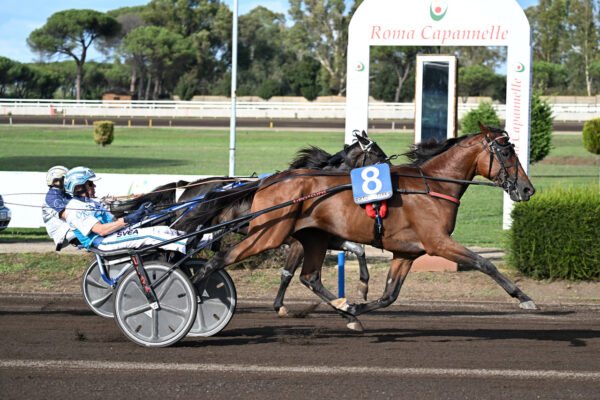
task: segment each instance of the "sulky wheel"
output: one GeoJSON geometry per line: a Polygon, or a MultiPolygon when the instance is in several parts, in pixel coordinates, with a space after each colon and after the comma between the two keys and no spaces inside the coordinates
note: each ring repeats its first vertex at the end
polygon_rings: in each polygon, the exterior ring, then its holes
{"type": "MultiPolygon", "coordinates": [[[[114,288],[102,278],[97,261],[93,260],[88,266],[82,278],[82,291],[86,302],[89,308],[95,313],[103,317],[112,318],[114,314],[113,296],[114,288]]],[[[122,265],[107,266],[108,271],[107,278],[115,279],[121,271],[122,265]]]]}
{"type": "Polygon", "coordinates": [[[114,298],[114,305],[115,319],[119,327],[128,338],[138,344],[148,347],[164,347],[174,344],[186,335],[194,322],[197,312],[197,298],[195,289],[185,274],[178,269],[172,270],[169,264],[157,261],[148,261],[144,266],[151,284],[167,274],[169,275],[154,289],[160,308],[156,310],[152,309],[142,290],[137,273],[134,269],[121,278],[116,290],[114,298]]]}
{"type": "Polygon", "coordinates": [[[225,328],[231,319],[235,311],[237,299],[235,287],[230,275],[225,270],[218,270],[196,284],[196,289],[200,300],[198,306],[197,314],[193,325],[187,336],[200,337],[206,337],[215,335],[225,328]]]}

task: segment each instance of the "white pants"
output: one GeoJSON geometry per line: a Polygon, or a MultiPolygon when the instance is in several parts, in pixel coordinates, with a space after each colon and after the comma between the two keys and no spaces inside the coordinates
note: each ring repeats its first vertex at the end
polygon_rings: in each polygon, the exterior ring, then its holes
{"type": "MultiPolygon", "coordinates": [[[[97,248],[103,251],[109,251],[128,248],[141,248],[147,246],[158,244],[184,234],[184,232],[174,230],[166,226],[152,226],[154,227],[132,228],[127,228],[109,235],[104,238],[97,248]]],[[[184,254],[186,253],[186,246],[188,239],[183,239],[160,247],[169,251],[177,251],[184,254]]]]}

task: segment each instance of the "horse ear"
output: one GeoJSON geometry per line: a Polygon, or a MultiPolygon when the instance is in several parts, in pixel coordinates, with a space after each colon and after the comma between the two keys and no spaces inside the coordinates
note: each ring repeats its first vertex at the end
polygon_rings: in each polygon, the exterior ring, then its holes
{"type": "Polygon", "coordinates": [[[478,122],[479,127],[481,132],[484,136],[488,138],[488,140],[493,140],[492,133],[489,127],[485,125],[484,125],[480,122],[478,122]]]}
{"type": "Polygon", "coordinates": [[[364,145],[366,145],[370,143],[370,139],[368,137],[360,135],[356,135],[357,141],[364,145]]]}
{"type": "Polygon", "coordinates": [[[367,132],[364,130],[362,131],[362,135],[364,138],[368,138],[367,132]]]}

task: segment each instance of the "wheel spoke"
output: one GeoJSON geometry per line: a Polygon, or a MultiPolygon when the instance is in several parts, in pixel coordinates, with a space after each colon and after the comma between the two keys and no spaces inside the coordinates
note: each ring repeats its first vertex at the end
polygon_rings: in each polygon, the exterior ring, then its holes
{"type": "Polygon", "coordinates": [[[167,293],[170,288],[171,288],[175,281],[175,279],[169,279],[167,278],[162,282],[160,287],[156,288],[155,289],[156,296],[159,301],[163,299],[163,298],[167,293]]]}
{"type": "Polygon", "coordinates": [[[90,275],[87,275],[86,279],[86,283],[92,286],[103,289],[110,287],[106,282],[97,280],[90,275]]]}
{"type": "Polygon", "coordinates": [[[181,317],[185,317],[187,314],[187,312],[186,311],[175,308],[172,307],[167,305],[162,304],[160,305],[161,309],[162,310],[177,315],[181,317]]]}
{"type": "Polygon", "coordinates": [[[112,292],[109,292],[103,296],[91,302],[92,305],[96,307],[99,307],[105,304],[112,296],[113,295],[112,292]]]}
{"type": "Polygon", "coordinates": [[[143,305],[127,310],[123,310],[123,317],[124,319],[136,315],[143,313],[151,309],[150,304],[143,304],[143,305]]]}
{"type": "Polygon", "coordinates": [[[196,320],[198,323],[199,328],[198,330],[202,332],[207,326],[207,324],[205,320],[204,311],[200,304],[198,307],[198,309],[196,319],[196,320]]]}

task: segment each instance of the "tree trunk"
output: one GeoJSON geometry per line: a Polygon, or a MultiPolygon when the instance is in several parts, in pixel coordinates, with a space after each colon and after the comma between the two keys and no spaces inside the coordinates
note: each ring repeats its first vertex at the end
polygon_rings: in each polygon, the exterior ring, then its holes
{"type": "Polygon", "coordinates": [[[140,72],[140,76],[139,78],[137,100],[142,100],[144,85],[144,78],[145,74],[143,70],[141,71],[140,72]]]}
{"type": "Polygon", "coordinates": [[[146,86],[144,99],[147,100],[149,100],[150,89],[152,80],[152,75],[150,72],[148,75],[148,80],[146,86]]]}
{"type": "Polygon", "coordinates": [[[82,63],[77,63],[76,80],[76,100],[80,101],[81,97],[81,90],[82,70],[82,63]]]}
{"type": "Polygon", "coordinates": [[[131,78],[130,87],[129,91],[131,96],[133,97],[135,93],[135,84],[137,77],[137,70],[136,68],[132,68],[132,73],[131,78]]]}
{"type": "Polygon", "coordinates": [[[395,94],[394,98],[394,102],[399,102],[400,98],[401,90],[403,86],[403,84],[406,80],[410,69],[406,68],[403,74],[401,74],[399,69],[396,65],[395,68],[398,80],[398,85],[395,94]]]}
{"type": "Polygon", "coordinates": [[[158,78],[155,79],[153,94],[153,98],[154,100],[158,100],[160,88],[160,83],[158,78]]]}

